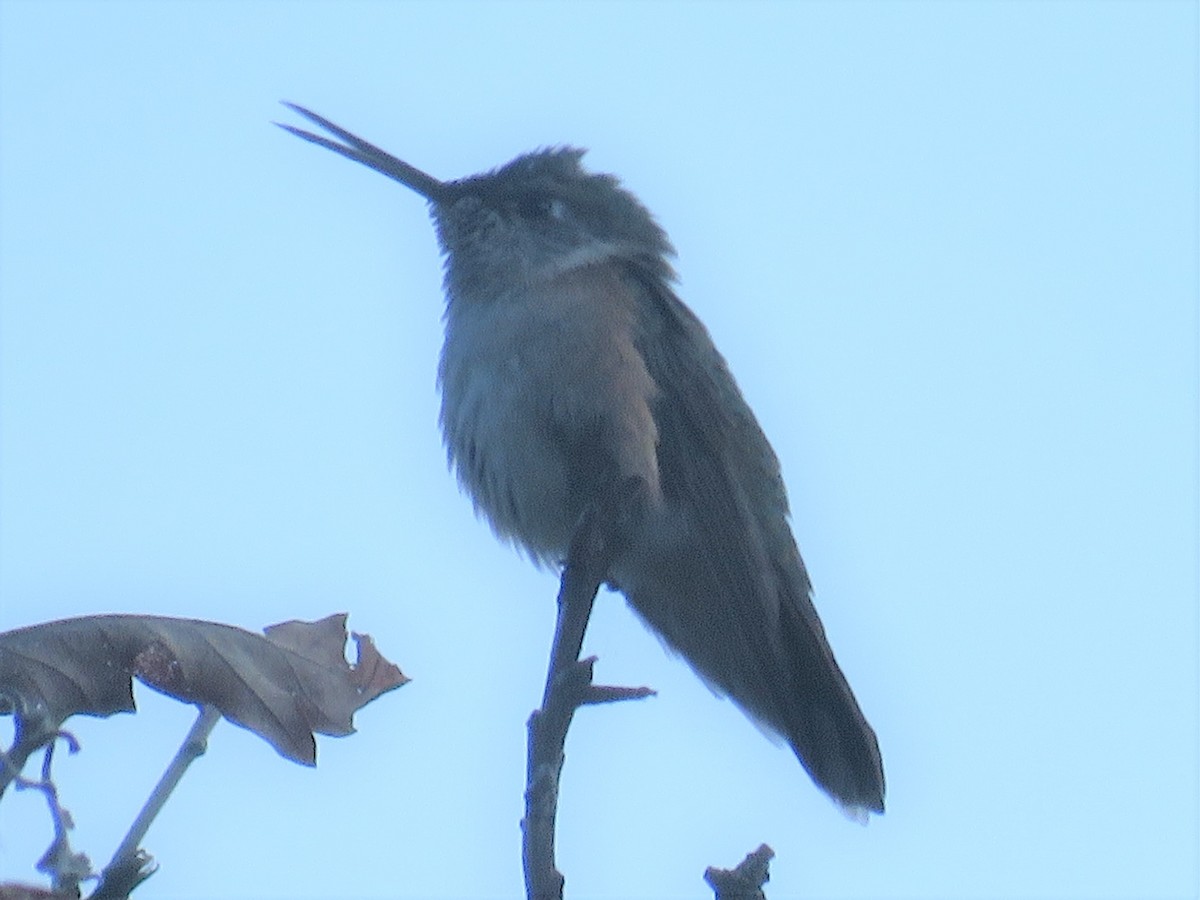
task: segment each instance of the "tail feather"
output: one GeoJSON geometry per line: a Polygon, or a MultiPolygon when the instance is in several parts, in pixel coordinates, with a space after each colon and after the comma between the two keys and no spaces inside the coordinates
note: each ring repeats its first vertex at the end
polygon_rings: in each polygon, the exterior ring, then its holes
{"type": "Polygon", "coordinates": [[[806,597],[799,603],[793,598],[781,605],[781,678],[775,682],[775,699],[780,730],[811,777],[852,814],[854,810],[883,813],[885,782],[877,738],[861,710],[819,624],[800,614],[797,606],[808,602],[806,597]]]}
{"type": "Polygon", "coordinates": [[[786,740],[811,778],[855,820],[884,810],[884,779],[878,742],[836,661],[808,596],[798,597],[785,586],[780,597],[755,596],[764,590],[776,590],[776,579],[760,578],[753,587],[743,578],[737,593],[721,589],[726,581],[714,572],[714,554],[702,559],[689,554],[687,559],[660,557],[651,565],[648,559],[622,581],[633,607],[643,620],[717,692],[731,698],[754,720],[786,740]]]}

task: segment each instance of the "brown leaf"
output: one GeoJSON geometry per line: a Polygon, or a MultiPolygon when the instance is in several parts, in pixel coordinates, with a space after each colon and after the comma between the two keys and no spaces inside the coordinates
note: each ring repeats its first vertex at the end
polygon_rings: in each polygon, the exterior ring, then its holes
{"type": "MultiPolygon", "coordinates": [[[[184,702],[213,705],[230,720],[257,733],[290,760],[315,765],[315,732],[340,736],[353,733],[353,712],[383,693],[409,681],[398,668],[378,654],[368,636],[355,635],[359,661],[353,667],[344,659],[346,614],[336,614],[315,622],[291,621],[268,627],[263,636],[230,626],[198,620],[129,615],[90,616],[51,622],[0,634],[0,713],[17,711],[22,730],[8,756],[17,768],[72,715],[102,716],[134,710],[131,677],[184,702]]],[[[0,787],[12,776],[0,770],[0,787]]]]}

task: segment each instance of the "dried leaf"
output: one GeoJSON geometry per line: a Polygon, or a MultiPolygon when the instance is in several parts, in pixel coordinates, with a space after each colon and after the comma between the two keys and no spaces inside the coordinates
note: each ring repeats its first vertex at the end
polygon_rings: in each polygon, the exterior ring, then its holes
{"type": "MultiPolygon", "coordinates": [[[[0,713],[17,711],[22,730],[8,756],[17,767],[73,714],[105,716],[134,709],[131,677],[184,702],[213,705],[230,720],[259,734],[284,756],[302,764],[315,765],[315,733],[343,736],[353,732],[353,713],[381,694],[409,681],[399,669],[379,654],[368,637],[354,634],[359,658],[353,667],[344,659],[346,614],[336,614],[315,622],[291,621],[268,627],[263,636],[222,624],[197,620],[131,615],[90,616],[47,623],[0,634],[0,713]]],[[[0,772],[0,786],[11,780],[8,773],[0,772]]]]}

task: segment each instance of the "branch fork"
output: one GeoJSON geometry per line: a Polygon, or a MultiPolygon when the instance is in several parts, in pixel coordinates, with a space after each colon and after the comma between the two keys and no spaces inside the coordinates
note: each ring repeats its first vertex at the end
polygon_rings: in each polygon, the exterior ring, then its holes
{"type": "Polygon", "coordinates": [[[567,732],[576,711],[582,706],[642,699],[655,694],[651,688],[598,685],[592,683],[596,656],[579,659],[583,639],[597,593],[622,545],[625,524],[633,514],[645,485],[639,477],[619,484],[584,512],[574,534],[560,583],[557,623],[541,708],[532,713],[529,723],[525,817],[522,822],[525,881],[527,900],[562,900],[565,877],[556,869],[554,842],[559,783],[565,758],[564,748],[567,732]]]}

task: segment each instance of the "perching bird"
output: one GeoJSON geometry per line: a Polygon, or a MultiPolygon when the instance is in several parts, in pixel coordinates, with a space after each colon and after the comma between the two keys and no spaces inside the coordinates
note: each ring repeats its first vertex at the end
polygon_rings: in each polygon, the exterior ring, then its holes
{"type": "Polygon", "coordinates": [[[811,585],[788,523],[788,504],[777,458],[704,326],[673,292],[673,247],[651,215],[614,177],[584,170],[580,150],[559,147],[523,155],[490,173],[441,182],[302,107],[286,104],[341,142],[286,125],[284,129],[383,173],[427,199],[445,258],[445,341],[440,360],[441,422],[449,457],[461,483],[498,535],[522,546],[537,562],[560,565],[582,513],[607,487],[640,477],[644,493],[607,580],[625,595],[638,615],[711,686],[732,698],[753,720],[785,739],[816,783],[856,819],[884,809],[884,779],[877,741],[831,651],[811,598],[811,585]]]}

